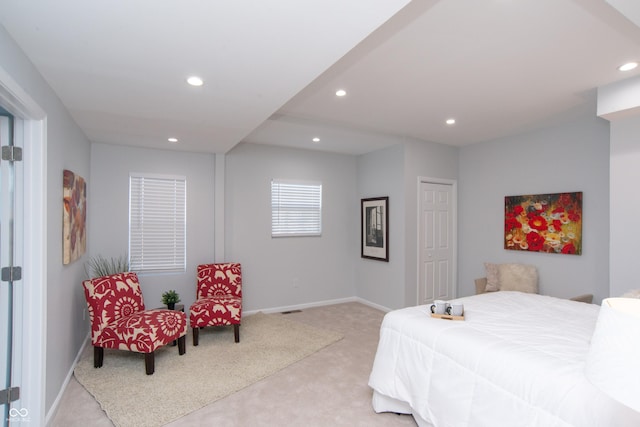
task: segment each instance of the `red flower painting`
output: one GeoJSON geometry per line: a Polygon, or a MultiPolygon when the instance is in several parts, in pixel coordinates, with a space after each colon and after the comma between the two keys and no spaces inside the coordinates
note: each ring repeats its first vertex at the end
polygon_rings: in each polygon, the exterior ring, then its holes
{"type": "Polygon", "coordinates": [[[505,197],[504,244],[505,249],[513,250],[580,255],[582,250],[582,192],[511,196],[505,197]]]}

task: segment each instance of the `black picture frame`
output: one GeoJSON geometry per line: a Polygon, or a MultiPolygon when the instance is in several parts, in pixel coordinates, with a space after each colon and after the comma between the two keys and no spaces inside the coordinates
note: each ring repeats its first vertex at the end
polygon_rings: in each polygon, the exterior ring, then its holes
{"type": "Polygon", "coordinates": [[[361,257],[364,258],[388,262],[389,260],[389,197],[378,197],[361,199],[361,257]]]}

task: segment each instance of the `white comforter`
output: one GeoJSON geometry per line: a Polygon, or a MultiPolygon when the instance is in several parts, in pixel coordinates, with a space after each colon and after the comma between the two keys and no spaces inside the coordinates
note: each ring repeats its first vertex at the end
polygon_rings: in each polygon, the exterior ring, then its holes
{"type": "Polygon", "coordinates": [[[589,383],[583,372],[590,341],[600,306],[532,294],[501,291],[459,299],[465,306],[465,322],[431,318],[428,306],[417,306],[387,313],[381,326],[380,339],[369,383],[374,390],[373,405],[376,412],[390,412],[412,413],[420,426],[518,427],[523,426],[542,427],[563,426],[640,427],[640,414],[612,400],[589,383]]]}

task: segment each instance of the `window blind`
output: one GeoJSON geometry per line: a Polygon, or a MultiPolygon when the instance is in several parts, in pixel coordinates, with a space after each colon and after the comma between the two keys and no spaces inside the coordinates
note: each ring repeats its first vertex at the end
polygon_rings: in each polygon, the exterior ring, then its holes
{"type": "Polygon", "coordinates": [[[297,236],[321,236],[322,183],[281,180],[273,179],[271,183],[272,209],[272,237],[297,236]]]}
{"type": "Polygon", "coordinates": [[[129,244],[130,270],[137,272],[181,272],[186,270],[186,181],[185,177],[153,176],[138,174],[131,174],[130,179],[129,212],[129,244]]]}

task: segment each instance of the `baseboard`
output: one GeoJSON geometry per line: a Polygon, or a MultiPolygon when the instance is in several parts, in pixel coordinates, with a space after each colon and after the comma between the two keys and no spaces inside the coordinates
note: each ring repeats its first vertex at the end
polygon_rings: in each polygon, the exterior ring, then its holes
{"type": "Polygon", "coordinates": [[[90,339],[90,331],[86,337],[81,346],[63,383],[60,388],[59,392],[50,409],[47,413],[45,419],[45,425],[49,426],[52,421],[55,417],[61,400],[73,375],[74,370],[83,352],[83,351],[90,339]]]}
{"type": "Polygon", "coordinates": [[[359,297],[355,297],[355,301],[387,313],[393,310],[393,309],[374,303],[365,299],[359,297]]]}
{"type": "Polygon", "coordinates": [[[297,310],[302,310],[311,308],[344,303],[353,302],[361,303],[384,312],[388,312],[392,310],[359,297],[348,297],[346,298],[320,301],[311,303],[307,303],[294,305],[265,308],[255,310],[243,311],[243,315],[251,315],[259,312],[266,313],[278,313],[297,310]]]}
{"type": "Polygon", "coordinates": [[[317,302],[300,304],[294,305],[273,307],[247,311],[243,310],[243,315],[249,315],[254,314],[259,312],[266,313],[278,313],[287,311],[300,310],[316,307],[331,305],[355,301],[355,297],[350,297],[346,298],[321,301],[317,302]]]}

